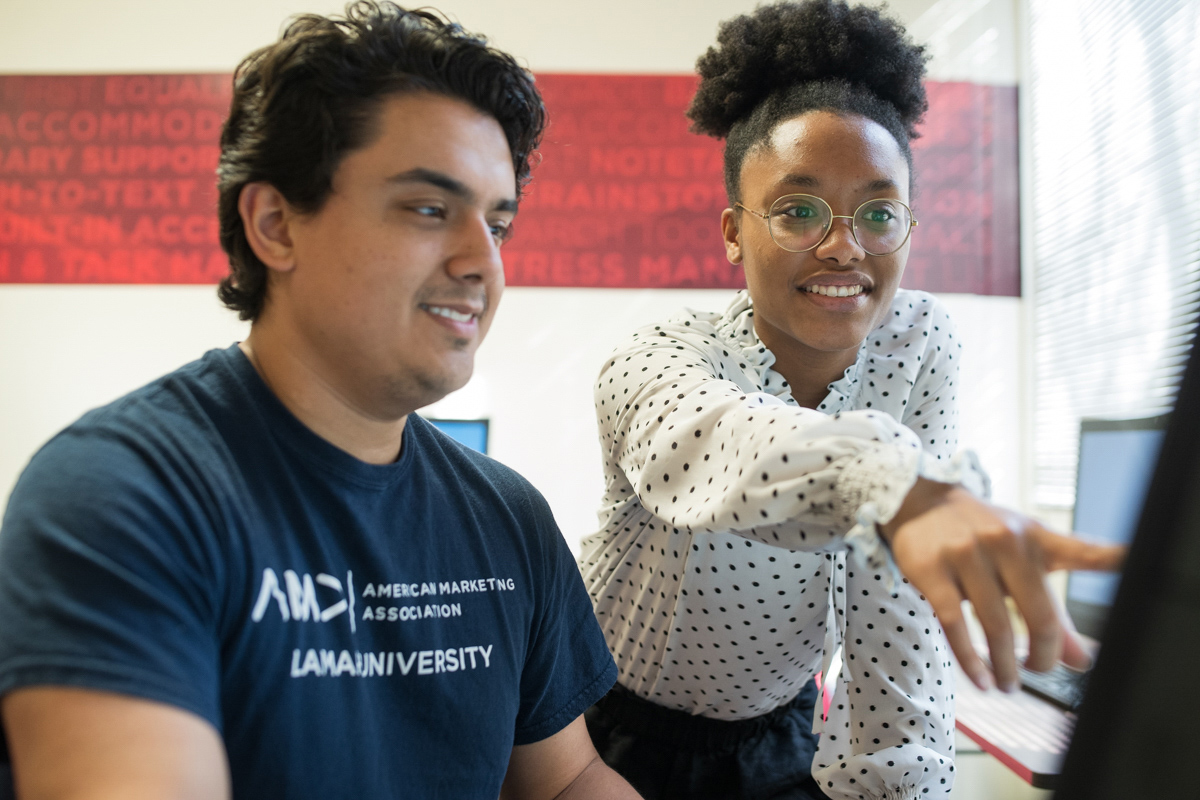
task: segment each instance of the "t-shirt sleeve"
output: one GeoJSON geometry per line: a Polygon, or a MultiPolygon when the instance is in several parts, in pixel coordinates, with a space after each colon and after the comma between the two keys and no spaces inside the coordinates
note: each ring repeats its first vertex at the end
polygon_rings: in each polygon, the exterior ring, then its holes
{"type": "Polygon", "coordinates": [[[617,680],[617,668],[603,637],[574,559],[543,498],[530,489],[539,542],[543,547],[543,585],[521,681],[521,701],[513,744],[527,744],[547,738],[565,727],[604,695],[617,680]]]}
{"type": "Polygon", "coordinates": [[[0,533],[0,619],[5,620],[0,645],[0,695],[33,685],[73,686],[131,695],[170,704],[197,714],[220,729],[218,657],[213,546],[197,530],[207,522],[183,489],[198,489],[186,464],[113,432],[73,429],[60,434],[35,456],[11,494],[0,533]]]}

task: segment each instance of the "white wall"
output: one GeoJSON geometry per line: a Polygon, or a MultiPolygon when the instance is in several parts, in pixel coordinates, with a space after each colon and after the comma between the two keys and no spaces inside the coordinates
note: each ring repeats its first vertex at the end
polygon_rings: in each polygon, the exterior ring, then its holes
{"type": "MultiPolygon", "coordinates": [[[[570,543],[592,530],[601,487],[600,452],[592,420],[592,384],[599,367],[616,342],[638,326],[661,318],[684,306],[720,310],[731,294],[725,290],[586,290],[521,288],[506,291],[491,331],[478,356],[476,373],[468,386],[422,413],[453,418],[490,417],[492,454],[524,474],[546,494],[570,543]]],[[[243,337],[247,326],[218,305],[212,287],[0,286],[0,375],[5,376],[0,396],[0,482],[4,499],[28,458],[40,444],[87,409],[107,402],[214,347],[223,347],[243,337]]],[[[1019,299],[947,295],[942,297],[958,323],[967,352],[962,381],[963,443],[977,449],[992,473],[997,497],[1015,503],[1017,458],[1014,436],[997,435],[996,422],[1015,419],[1019,299]]]]}
{"type": "MultiPolygon", "coordinates": [[[[492,454],[526,474],[546,495],[570,543],[593,528],[601,483],[599,450],[593,428],[590,387],[601,362],[617,340],[635,326],[659,318],[684,305],[710,309],[723,308],[729,292],[705,290],[584,290],[515,288],[507,292],[471,384],[433,409],[444,416],[486,416],[492,419],[492,454]]],[[[0,509],[23,465],[42,442],[89,407],[104,403],[214,347],[223,347],[244,335],[245,327],[218,304],[212,287],[0,286],[0,509]]],[[[244,54],[274,38],[286,15],[304,10],[337,11],[341,4],[258,0],[63,0],[37,3],[0,0],[0,73],[62,73],[230,71],[244,54]]],[[[602,3],[532,0],[447,0],[438,4],[470,28],[486,32],[496,44],[521,56],[535,72],[689,72],[696,56],[712,43],[718,21],[755,7],[751,0],[612,0],[602,3]]],[[[998,500],[1018,504],[1021,429],[1020,301],[1014,298],[946,296],[968,351],[963,377],[963,444],[976,448],[992,473],[998,500]]],[[[891,6],[932,51],[931,78],[1014,84],[1013,0],[906,0],[891,6]]]]}
{"type": "MultiPolygon", "coordinates": [[[[731,294],[726,290],[575,290],[526,288],[507,290],[489,336],[478,353],[476,374],[466,388],[427,410],[448,418],[491,416],[492,451],[499,459],[519,470],[546,494],[570,544],[596,528],[595,508],[602,489],[601,454],[593,424],[592,389],[597,372],[614,345],[638,325],[654,322],[684,306],[721,311],[731,294]]],[[[997,425],[1015,425],[1019,299],[962,295],[941,296],[959,326],[966,351],[962,376],[963,444],[975,448],[993,476],[995,497],[1011,504],[1018,500],[1016,439],[997,430],[997,425]]]]}
{"type": "MultiPolygon", "coordinates": [[[[246,53],[274,39],[287,15],[308,11],[330,13],[342,10],[342,2],[279,0],[0,0],[0,73],[33,73],[230,71],[246,53]]],[[[690,73],[696,57],[713,42],[719,21],[757,7],[757,0],[608,0],[602,3],[567,0],[440,0],[429,3],[476,31],[486,33],[496,45],[525,59],[534,71],[690,73]]],[[[937,80],[972,80],[987,83],[1015,83],[1015,9],[1013,0],[894,0],[885,4],[931,52],[930,77],[937,80]]]]}

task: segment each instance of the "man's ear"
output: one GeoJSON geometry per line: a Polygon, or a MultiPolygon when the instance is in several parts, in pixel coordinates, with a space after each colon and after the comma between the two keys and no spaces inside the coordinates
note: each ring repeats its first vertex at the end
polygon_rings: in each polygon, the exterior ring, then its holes
{"type": "Polygon", "coordinates": [[[249,245],[259,259],[270,269],[282,272],[290,271],[295,265],[294,251],[290,225],[296,215],[278,189],[266,182],[253,182],[242,187],[238,201],[238,208],[249,245]]]}
{"type": "Polygon", "coordinates": [[[732,264],[739,264],[743,261],[742,247],[740,241],[740,221],[736,211],[732,208],[727,208],[722,212],[721,221],[723,238],[728,261],[732,264]]]}

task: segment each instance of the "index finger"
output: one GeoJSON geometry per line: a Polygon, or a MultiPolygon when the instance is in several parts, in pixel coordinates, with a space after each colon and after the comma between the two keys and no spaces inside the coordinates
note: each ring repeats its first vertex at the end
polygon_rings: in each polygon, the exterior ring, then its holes
{"type": "Polygon", "coordinates": [[[1128,551],[1128,546],[1104,544],[1090,541],[1078,536],[1057,534],[1037,525],[1035,529],[1038,544],[1044,556],[1047,571],[1063,569],[1114,572],[1120,570],[1128,551]]]}

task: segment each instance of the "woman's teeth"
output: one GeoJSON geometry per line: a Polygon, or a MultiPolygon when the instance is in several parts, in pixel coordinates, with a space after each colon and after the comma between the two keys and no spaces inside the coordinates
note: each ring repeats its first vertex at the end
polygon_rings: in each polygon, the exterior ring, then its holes
{"type": "Polygon", "coordinates": [[[813,286],[804,287],[804,291],[832,297],[844,297],[855,296],[864,292],[864,287],[860,285],[843,286],[831,286],[815,285],[813,286]]]}
{"type": "Polygon", "coordinates": [[[461,313],[449,308],[434,306],[425,306],[430,313],[444,317],[454,321],[463,322],[468,322],[473,319],[474,315],[467,313],[461,313]]]}

